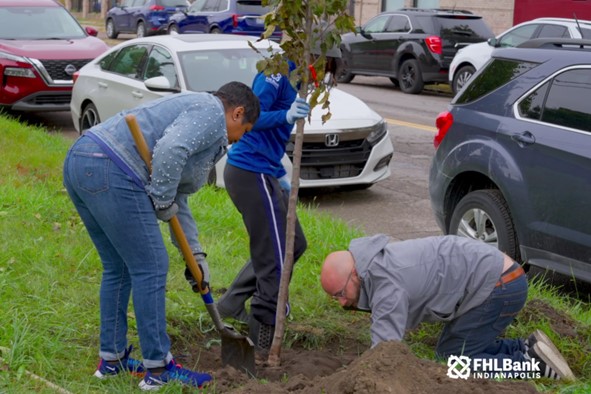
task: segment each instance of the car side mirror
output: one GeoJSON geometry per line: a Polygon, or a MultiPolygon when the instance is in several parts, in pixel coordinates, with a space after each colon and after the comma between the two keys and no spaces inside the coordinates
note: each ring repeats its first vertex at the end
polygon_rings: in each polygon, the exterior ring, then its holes
{"type": "Polygon", "coordinates": [[[88,26],[84,28],[86,32],[89,36],[97,37],[98,33],[98,30],[96,28],[89,26],[88,26]]]}
{"type": "Polygon", "coordinates": [[[368,32],[367,32],[362,28],[360,28],[359,31],[360,34],[364,37],[368,39],[370,39],[372,38],[372,34],[368,32]]]}
{"type": "Polygon", "coordinates": [[[493,47],[497,47],[498,45],[498,39],[497,41],[496,37],[492,37],[487,40],[488,44],[493,47]]]}
{"type": "Polygon", "coordinates": [[[157,92],[180,92],[180,90],[176,87],[171,86],[169,81],[166,77],[162,76],[159,76],[151,78],[145,80],[144,83],[147,89],[157,92]]]}

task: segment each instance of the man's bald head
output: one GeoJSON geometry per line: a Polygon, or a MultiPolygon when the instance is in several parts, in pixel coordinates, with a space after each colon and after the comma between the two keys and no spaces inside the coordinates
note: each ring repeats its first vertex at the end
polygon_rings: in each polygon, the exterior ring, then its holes
{"type": "Polygon", "coordinates": [[[333,295],[342,289],[354,267],[354,260],[352,254],[348,251],[337,251],[329,254],[326,258],[322,267],[320,279],[322,287],[329,295],[333,295]]]}

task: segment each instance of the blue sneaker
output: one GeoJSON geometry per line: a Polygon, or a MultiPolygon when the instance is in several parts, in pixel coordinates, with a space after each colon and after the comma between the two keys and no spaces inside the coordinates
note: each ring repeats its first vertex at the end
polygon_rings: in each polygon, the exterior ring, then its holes
{"type": "Polygon", "coordinates": [[[161,386],[174,381],[178,381],[185,385],[201,388],[208,384],[212,379],[211,375],[204,373],[193,372],[193,371],[183,368],[172,359],[165,367],[165,371],[157,376],[153,374],[148,370],[144,378],[139,384],[140,389],[148,391],[149,390],[159,390],[161,386]]]}
{"type": "Polygon", "coordinates": [[[135,376],[143,377],[145,373],[145,369],[141,361],[128,357],[134,347],[131,344],[128,349],[125,351],[124,356],[120,359],[118,364],[110,365],[106,360],[101,358],[94,376],[100,379],[116,375],[123,371],[128,372],[135,376]]]}

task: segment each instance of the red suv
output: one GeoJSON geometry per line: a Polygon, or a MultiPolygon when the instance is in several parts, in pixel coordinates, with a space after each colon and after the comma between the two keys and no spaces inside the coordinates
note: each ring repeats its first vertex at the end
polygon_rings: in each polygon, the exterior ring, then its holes
{"type": "Polygon", "coordinates": [[[109,48],[104,42],[96,37],[98,33],[96,29],[90,27],[82,28],[71,14],[59,2],[52,0],[0,0],[0,66],[0,73],[2,77],[0,88],[0,107],[18,111],[68,111],[73,83],[72,76],[77,70],[109,48]]]}

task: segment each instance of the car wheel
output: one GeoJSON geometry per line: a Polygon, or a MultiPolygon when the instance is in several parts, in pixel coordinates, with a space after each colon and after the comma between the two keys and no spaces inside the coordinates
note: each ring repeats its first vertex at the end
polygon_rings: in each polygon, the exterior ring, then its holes
{"type": "Polygon", "coordinates": [[[106,33],[107,37],[111,39],[115,39],[117,38],[119,33],[117,31],[114,25],[114,23],[112,19],[108,19],[106,23],[106,33]]]}
{"type": "Polygon", "coordinates": [[[136,33],[136,34],[138,38],[144,37],[146,34],[145,26],[144,22],[141,22],[141,21],[137,24],[136,33]]]}
{"type": "Polygon", "coordinates": [[[520,260],[519,246],[513,220],[506,201],[499,190],[486,189],[471,192],[462,198],[455,208],[451,219],[449,233],[482,241],[499,249],[517,261],[520,260]]]}
{"type": "Polygon", "coordinates": [[[355,74],[351,73],[348,68],[347,65],[347,60],[345,53],[345,49],[341,47],[342,59],[337,70],[336,81],[339,83],[348,83],[352,81],[355,76],[355,74]]]}
{"type": "Polygon", "coordinates": [[[416,94],[421,92],[424,85],[421,72],[418,61],[415,59],[408,59],[403,62],[399,71],[398,79],[400,86],[400,90],[405,93],[410,94],[416,94]]]}
{"type": "Polygon", "coordinates": [[[389,78],[392,83],[395,87],[399,87],[399,81],[395,78],[389,78]]]}
{"type": "Polygon", "coordinates": [[[212,28],[210,31],[210,34],[221,34],[221,30],[218,28],[214,28],[216,27],[212,28]]]}
{"type": "Polygon", "coordinates": [[[173,24],[169,26],[168,30],[168,34],[179,34],[179,29],[177,25],[175,24],[173,24]]]}
{"type": "Polygon", "coordinates": [[[462,67],[458,70],[454,76],[452,83],[452,89],[454,94],[457,94],[463,87],[473,75],[476,71],[474,67],[470,65],[467,65],[462,67]]]}
{"type": "Polygon", "coordinates": [[[100,123],[100,120],[98,112],[94,104],[90,103],[83,109],[80,121],[80,133],[82,134],[83,132],[100,123]]]}

